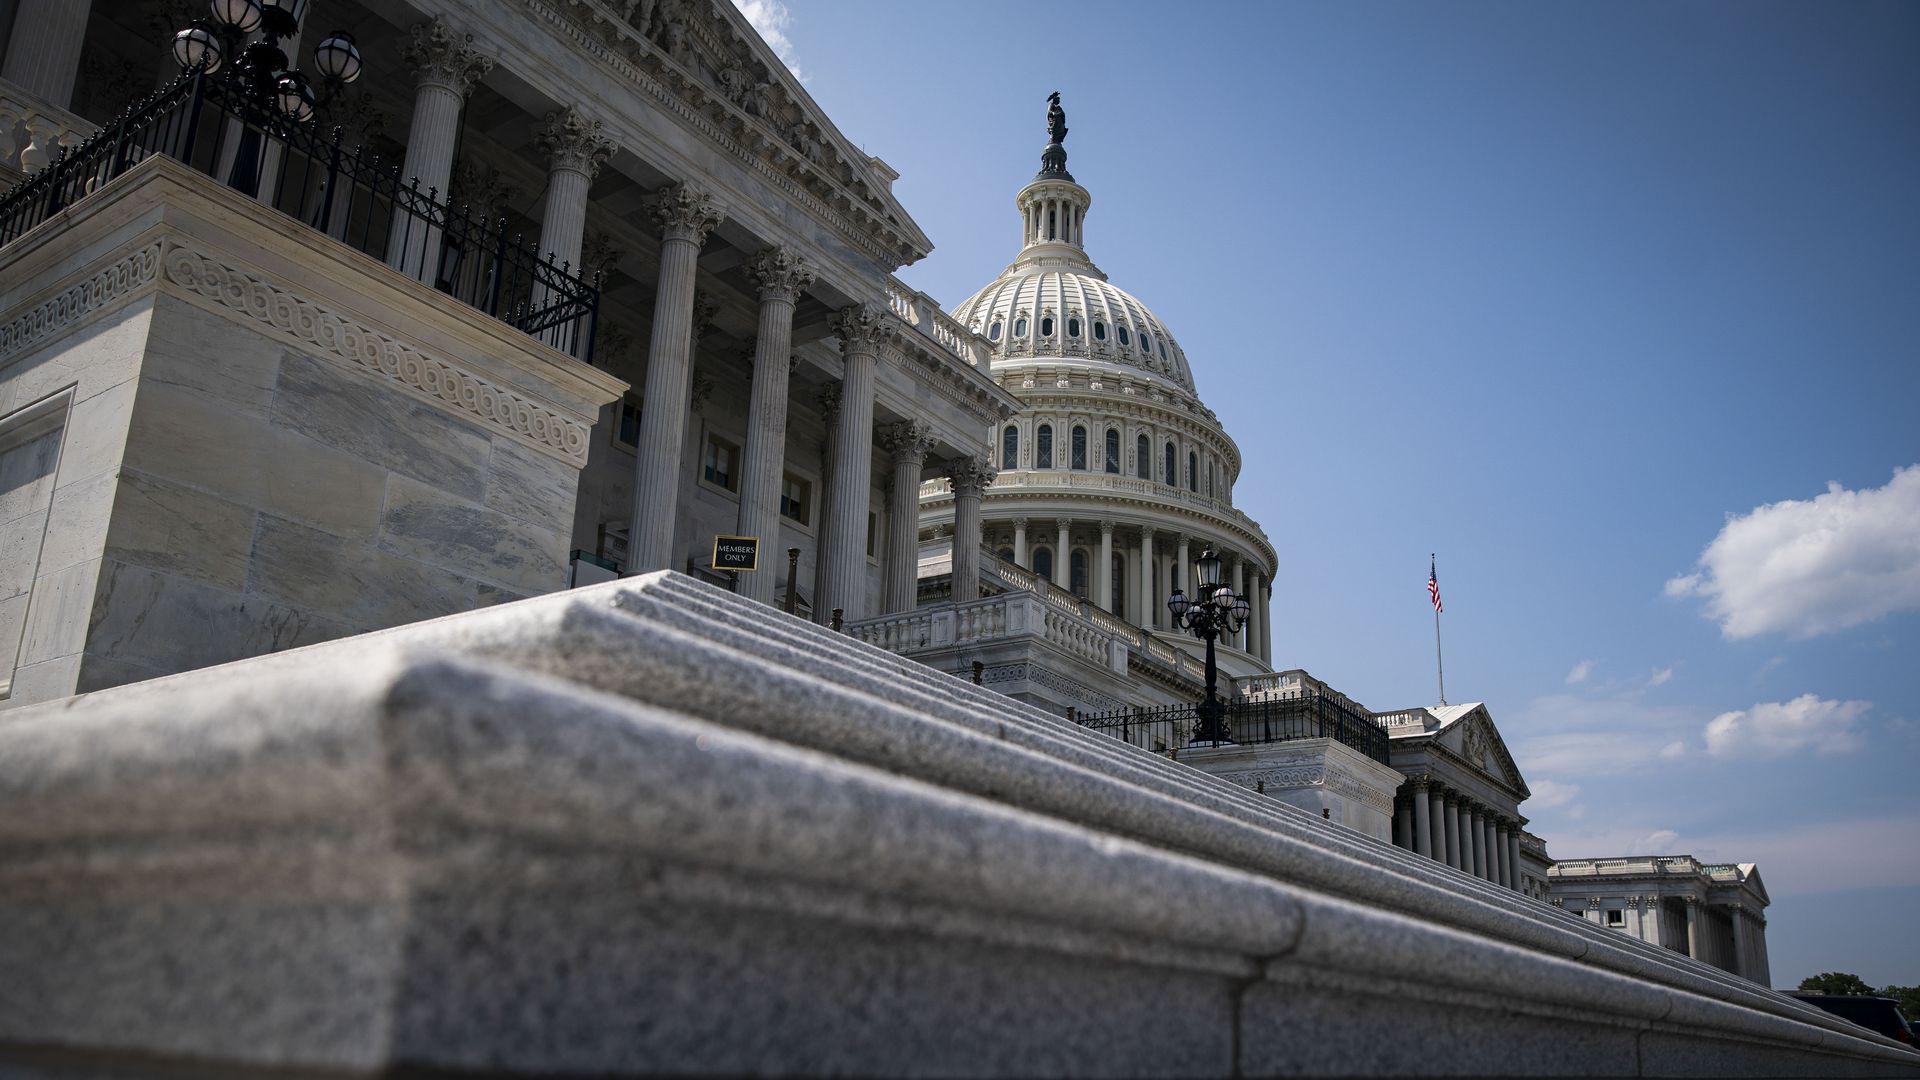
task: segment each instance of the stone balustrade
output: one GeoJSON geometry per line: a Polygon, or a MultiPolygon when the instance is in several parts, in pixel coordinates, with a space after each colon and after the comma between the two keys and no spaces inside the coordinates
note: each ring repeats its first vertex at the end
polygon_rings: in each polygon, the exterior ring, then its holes
{"type": "Polygon", "coordinates": [[[58,156],[61,148],[77,146],[96,130],[96,125],[68,111],[50,105],[12,83],[0,78],[0,178],[10,171],[22,175],[29,174],[47,166],[58,156]]]}
{"type": "Polygon", "coordinates": [[[982,373],[990,371],[990,347],[976,335],[948,316],[932,298],[907,286],[896,278],[890,276],[885,284],[889,308],[906,323],[939,344],[957,360],[982,373]]]}

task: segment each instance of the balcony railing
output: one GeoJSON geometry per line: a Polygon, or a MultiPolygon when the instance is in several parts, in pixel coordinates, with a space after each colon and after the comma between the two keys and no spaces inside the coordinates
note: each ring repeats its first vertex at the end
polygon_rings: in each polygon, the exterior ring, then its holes
{"type": "Polygon", "coordinates": [[[107,184],[146,157],[163,154],[204,173],[483,312],[590,363],[599,288],[516,237],[509,239],[504,218],[494,222],[440,201],[440,192],[403,181],[397,170],[343,146],[339,128],[325,135],[311,125],[292,123],[229,77],[214,77],[192,72],[142,101],[0,197],[0,245],[6,244],[107,184]]]}
{"type": "Polygon", "coordinates": [[[1154,751],[1239,744],[1265,744],[1313,738],[1331,738],[1382,764],[1388,764],[1388,736],[1371,718],[1328,696],[1312,695],[1288,699],[1227,702],[1224,739],[1197,741],[1193,738],[1201,719],[1196,705],[1126,709],[1078,718],[1081,725],[1154,751]]]}

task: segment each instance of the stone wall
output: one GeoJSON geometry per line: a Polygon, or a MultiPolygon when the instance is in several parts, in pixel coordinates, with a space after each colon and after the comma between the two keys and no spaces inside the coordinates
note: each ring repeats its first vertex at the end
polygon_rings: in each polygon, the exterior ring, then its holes
{"type": "Polygon", "coordinates": [[[0,721],[0,1048],[0,1072],[26,1076],[329,1075],[1920,1076],[1920,1055],[1812,1007],[1547,907],[1179,764],[675,574],[661,572],[13,712],[0,721]]]}
{"type": "Polygon", "coordinates": [[[8,706],[176,672],[564,588],[576,483],[594,410],[623,386],[500,324],[164,160],[156,159],[8,248],[0,263],[11,285],[0,292],[0,433],[19,407],[63,393],[69,401],[50,513],[36,559],[16,552],[9,565],[34,567],[8,706]]]}

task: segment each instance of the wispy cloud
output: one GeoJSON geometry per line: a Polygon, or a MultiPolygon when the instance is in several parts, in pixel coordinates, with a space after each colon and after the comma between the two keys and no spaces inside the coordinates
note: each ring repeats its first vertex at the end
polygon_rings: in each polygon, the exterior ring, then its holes
{"type": "Polygon", "coordinates": [[[796,62],[794,44],[786,33],[792,22],[792,14],[783,0],[733,0],[734,4],[748,20],[755,30],[798,80],[805,82],[806,77],[796,62]]]}
{"type": "Polygon", "coordinates": [[[1688,733],[1699,730],[1704,714],[1686,707],[1647,704],[1632,697],[1588,698],[1565,693],[1540,697],[1517,711],[1511,721],[1495,718],[1509,734],[1510,745],[1523,774],[1592,776],[1625,772],[1665,756],[1663,749],[1688,733]]]}
{"type": "Polygon", "coordinates": [[[1582,659],[1568,673],[1565,678],[1565,682],[1569,685],[1575,685],[1586,681],[1591,674],[1594,666],[1594,661],[1587,659],[1582,659]]]}
{"type": "Polygon", "coordinates": [[[1719,622],[1724,638],[1743,639],[1769,633],[1805,638],[1849,628],[1897,613],[1920,610],[1920,465],[1898,469],[1884,487],[1853,491],[1831,482],[1827,492],[1808,500],[1787,500],[1758,507],[1745,515],[1733,515],[1701,555],[1696,572],[1671,578],[1664,587],[1668,597],[1703,597],[1707,616],[1719,622]]]}
{"type": "Polygon", "coordinates": [[[1672,679],[1678,664],[1654,670],[1648,680],[1647,687],[1656,687],[1664,685],[1672,679]]]}
{"type": "Polygon", "coordinates": [[[1580,785],[1558,782],[1547,778],[1529,782],[1529,788],[1532,796],[1528,803],[1529,809],[1551,809],[1569,804],[1578,796],[1581,790],[1580,785]]]}
{"type": "Polygon", "coordinates": [[[1718,715],[1705,726],[1704,734],[1707,752],[1714,757],[1775,757],[1809,750],[1826,755],[1860,749],[1865,743],[1854,722],[1871,707],[1870,701],[1830,701],[1808,693],[1784,703],[1764,703],[1718,715]]]}

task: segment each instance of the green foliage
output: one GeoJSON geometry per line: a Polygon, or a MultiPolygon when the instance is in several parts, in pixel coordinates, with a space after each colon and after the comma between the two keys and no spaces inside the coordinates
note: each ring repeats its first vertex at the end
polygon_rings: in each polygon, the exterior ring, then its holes
{"type": "Polygon", "coordinates": [[[1895,998],[1902,1013],[1910,1022],[1920,1021],[1920,985],[1912,986],[1901,986],[1889,984],[1878,992],[1881,996],[1895,998]]]}
{"type": "Polygon", "coordinates": [[[1877,992],[1857,975],[1849,973],[1829,972],[1803,979],[1798,988],[1802,992],[1832,995],[1871,995],[1877,992]]]}

